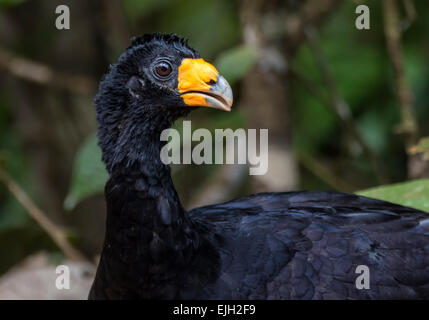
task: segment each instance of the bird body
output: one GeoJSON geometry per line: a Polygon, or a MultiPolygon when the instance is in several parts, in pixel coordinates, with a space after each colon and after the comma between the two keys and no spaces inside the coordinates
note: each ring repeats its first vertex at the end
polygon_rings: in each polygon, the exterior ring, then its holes
{"type": "Polygon", "coordinates": [[[290,192],[258,194],[227,203],[192,210],[189,215],[197,221],[201,219],[226,240],[216,246],[221,254],[221,274],[212,289],[212,296],[224,299],[409,299],[429,297],[429,263],[428,228],[424,226],[429,222],[427,214],[381,201],[337,192],[290,192]],[[370,276],[368,289],[360,288],[356,283],[359,277],[358,266],[367,266],[370,276]]]}
{"type": "Polygon", "coordinates": [[[169,167],[161,162],[159,153],[164,143],[159,138],[161,131],[171,126],[174,120],[189,113],[192,107],[201,105],[228,111],[232,102],[230,88],[213,67],[202,60],[196,52],[177,36],[155,34],[136,39],[102,81],[95,102],[99,127],[98,135],[105,163],[110,175],[105,189],[107,216],[105,241],[95,280],[89,295],[89,299],[354,299],[429,298],[429,216],[423,212],[382,201],[336,192],[298,192],[257,194],[225,203],[198,208],[185,212],[172,182],[169,167]],[[369,272],[369,287],[361,288],[357,285],[359,266],[365,266],[369,272]]]}

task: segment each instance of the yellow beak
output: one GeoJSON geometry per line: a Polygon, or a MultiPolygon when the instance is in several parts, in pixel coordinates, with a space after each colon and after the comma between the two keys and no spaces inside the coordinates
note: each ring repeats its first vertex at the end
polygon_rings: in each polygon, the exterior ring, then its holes
{"type": "Polygon", "coordinates": [[[233,94],[230,86],[223,76],[221,76],[214,66],[200,58],[198,59],[185,58],[182,62],[179,68],[178,79],[178,89],[185,104],[189,106],[202,107],[209,107],[219,109],[225,111],[231,111],[231,107],[233,102],[233,94]]]}

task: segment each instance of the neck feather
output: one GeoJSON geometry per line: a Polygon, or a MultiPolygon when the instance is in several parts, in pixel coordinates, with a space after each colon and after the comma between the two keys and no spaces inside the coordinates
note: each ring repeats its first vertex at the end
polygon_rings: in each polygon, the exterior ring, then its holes
{"type": "Polygon", "coordinates": [[[110,178],[105,189],[107,208],[106,233],[104,247],[92,292],[102,292],[101,298],[182,298],[186,296],[192,297],[202,290],[206,282],[214,279],[218,271],[218,254],[208,240],[198,232],[199,228],[187,215],[182,206],[171,179],[169,167],[161,162],[160,155],[162,144],[159,137],[162,130],[169,127],[177,116],[159,108],[156,113],[148,109],[132,117],[126,117],[114,124],[103,126],[103,122],[108,125],[113,120],[104,118],[100,120],[99,136],[104,160],[110,174],[110,178]],[[192,287],[190,283],[201,283],[190,292],[184,293],[183,288],[192,287]],[[207,259],[212,263],[207,267],[207,259]],[[107,291],[112,292],[110,297],[107,291]]]}
{"type": "Polygon", "coordinates": [[[110,179],[106,187],[106,198],[108,207],[113,208],[115,219],[118,211],[125,212],[129,211],[125,217],[119,216],[118,218],[128,218],[130,214],[145,217],[144,221],[152,219],[152,232],[162,232],[166,227],[173,228],[185,228],[187,221],[186,215],[173,184],[170,174],[170,167],[162,163],[160,156],[160,151],[165,142],[160,140],[160,135],[163,130],[170,127],[176,116],[165,110],[167,108],[141,108],[141,112],[135,113],[130,117],[123,119],[123,126],[117,134],[116,143],[108,148],[104,144],[103,157],[109,169],[110,179]],[[131,198],[135,202],[134,206],[130,202],[131,198]]]}

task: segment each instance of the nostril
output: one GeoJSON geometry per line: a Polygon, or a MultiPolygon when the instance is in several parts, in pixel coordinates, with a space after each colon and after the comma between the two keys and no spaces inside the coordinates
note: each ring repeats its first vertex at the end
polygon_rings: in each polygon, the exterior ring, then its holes
{"type": "Polygon", "coordinates": [[[206,84],[211,85],[215,85],[216,83],[216,81],[211,79],[210,81],[206,82],[206,84]]]}

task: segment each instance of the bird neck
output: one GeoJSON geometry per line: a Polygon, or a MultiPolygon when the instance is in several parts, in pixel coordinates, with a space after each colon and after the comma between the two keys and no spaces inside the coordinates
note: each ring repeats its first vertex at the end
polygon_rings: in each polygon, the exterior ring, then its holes
{"type": "MultiPolygon", "coordinates": [[[[171,127],[174,121],[178,118],[189,113],[189,109],[167,107],[160,105],[153,105],[149,102],[135,98],[131,99],[127,90],[116,82],[125,80],[118,75],[112,76],[110,73],[100,86],[100,90],[96,97],[95,104],[97,113],[99,145],[102,151],[102,157],[110,176],[105,192],[109,211],[108,220],[123,220],[131,218],[143,221],[153,220],[153,224],[150,224],[154,232],[160,231],[166,226],[173,227],[185,223],[185,214],[171,179],[169,166],[162,163],[160,155],[161,148],[166,142],[160,139],[162,131],[171,127]],[[141,207],[140,212],[130,205],[130,201],[135,201],[141,207]]],[[[141,227],[149,228],[147,224],[141,227]]],[[[118,227],[125,227],[123,223],[118,227]]]]}
{"type": "Polygon", "coordinates": [[[190,219],[181,204],[170,175],[170,168],[161,161],[160,152],[165,142],[161,141],[160,135],[163,130],[169,128],[176,118],[188,114],[189,110],[165,108],[144,108],[125,104],[125,97],[109,95],[112,88],[102,85],[96,101],[99,143],[102,150],[103,158],[110,176],[105,188],[107,209],[106,232],[103,250],[92,292],[104,292],[101,297],[108,291],[112,293],[112,297],[145,298],[175,298],[184,297],[179,288],[188,288],[193,280],[202,285],[214,278],[218,271],[218,255],[210,241],[199,232],[200,225],[190,219]],[[212,261],[211,265],[207,267],[207,261],[212,261]]]}
{"type": "MultiPolygon", "coordinates": [[[[127,209],[131,199],[141,204],[145,204],[137,214],[148,216],[152,216],[154,220],[159,220],[163,225],[168,226],[173,224],[186,215],[173,184],[170,174],[170,169],[168,166],[156,161],[149,161],[150,157],[147,159],[149,163],[135,162],[131,165],[125,160],[122,167],[119,163],[114,169],[106,186],[105,191],[107,202],[116,208],[120,203],[127,209]]],[[[118,218],[128,218],[128,214],[126,217],[119,216],[118,218]]]]}
{"type": "MultiPolygon", "coordinates": [[[[169,166],[160,161],[160,150],[165,142],[160,141],[160,133],[167,123],[155,125],[154,120],[145,119],[147,125],[124,130],[123,136],[128,138],[125,143],[119,139],[118,143],[123,145],[110,170],[110,177],[105,188],[107,211],[106,232],[102,258],[101,268],[106,268],[105,274],[109,273],[110,265],[121,265],[127,274],[134,275],[130,278],[140,278],[150,286],[155,285],[161,288],[169,283],[154,281],[148,267],[157,268],[161,274],[167,272],[187,274],[189,267],[198,251],[202,250],[200,245],[208,246],[197,231],[193,223],[183,208],[171,178],[169,166]]],[[[132,281],[126,285],[133,288],[132,281]]]]}
{"type": "Polygon", "coordinates": [[[165,118],[156,125],[156,119],[146,119],[145,126],[131,128],[131,130],[125,130],[123,137],[127,137],[126,142],[119,142],[122,147],[118,152],[110,173],[110,177],[105,190],[108,209],[108,225],[107,233],[116,235],[120,232],[128,232],[137,228],[147,231],[151,236],[158,237],[168,243],[177,245],[176,237],[181,237],[180,231],[190,231],[190,223],[173,184],[170,173],[170,167],[162,162],[160,158],[160,150],[166,142],[160,141],[160,134],[163,129],[169,127],[169,123],[165,122],[165,118]]]}

